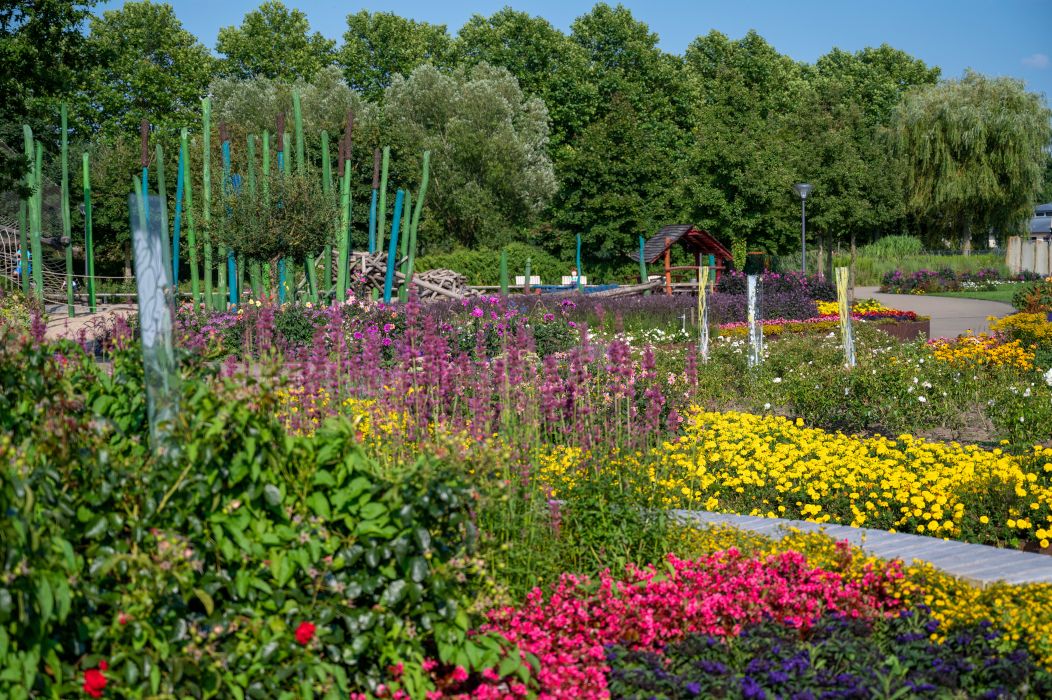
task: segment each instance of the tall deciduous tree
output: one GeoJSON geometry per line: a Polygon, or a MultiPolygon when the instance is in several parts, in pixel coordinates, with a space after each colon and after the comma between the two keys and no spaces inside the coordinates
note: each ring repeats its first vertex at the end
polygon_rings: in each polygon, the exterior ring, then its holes
{"type": "Polygon", "coordinates": [[[454,50],[457,63],[461,65],[484,63],[505,68],[514,75],[527,95],[540,97],[547,105],[551,119],[551,146],[555,148],[574,139],[594,115],[599,101],[597,88],[589,79],[589,63],[584,49],[541,17],[533,17],[506,7],[487,18],[480,15],[473,16],[458,32],[454,50]]]}
{"type": "Polygon", "coordinates": [[[951,240],[969,246],[973,237],[984,237],[991,229],[1001,237],[1020,231],[1040,190],[1047,151],[1052,138],[1051,113],[1039,95],[1027,92],[1021,82],[1010,78],[989,78],[970,72],[964,78],[922,88],[908,95],[895,114],[892,145],[905,162],[905,181],[907,204],[932,239],[951,240]]]}
{"type": "Polygon", "coordinates": [[[57,112],[57,102],[73,90],[77,71],[83,68],[89,55],[83,51],[82,26],[95,0],[20,0],[0,3],[0,91],[0,140],[11,146],[13,151],[0,150],[0,191],[18,188],[27,164],[21,154],[22,124],[29,123],[40,136],[47,126],[53,131],[57,112]]]}
{"type": "Polygon", "coordinates": [[[444,25],[435,25],[404,18],[389,12],[369,12],[364,10],[347,16],[347,30],[344,35],[344,44],[339,52],[339,62],[343,66],[348,85],[371,99],[379,98],[397,75],[408,76],[417,66],[429,64],[440,67],[449,66],[452,41],[444,25]]]}
{"type": "Polygon", "coordinates": [[[317,71],[333,62],[335,57],[335,43],[316,32],[311,33],[308,18],[301,10],[290,10],[281,1],[271,0],[246,14],[240,27],[229,26],[219,29],[216,50],[225,56],[222,66],[223,72],[230,77],[243,79],[260,77],[289,82],[297,80],[311,80],[317,71]]]}
{"type": "Polygon", "coordinates": [[[789,129],[789,118],[806,88],[800,65],[775,50],[754,31],[736,42],[715,31],[690,43],[685,57],[693,94],[693,143],[687,153],[688,163],[681,194],[690,220],[704,227],[725,242],[744,241],[751,247],[777,251],[798,249],[798,220],[799,202],[790,188],[797,177],[792,166],[798,146],[789,129]]]}
{"type": "Polygon", "coordinates": [[[170,132],[199,120],[200,98],[204,96],[216,62],[206,47],[181,25],[171,5],[145,1],[127,3],[117,10],[110,10],[92,20],[88,47],[99,63],[86,75],[81,108],[94,129],[108,134],[134,132],[143,118],[154,125],[170,132]]]}
{"type": "Polygon", "coordinates": [[[555,188],[553,169],[547,154],[548,114],[540,99],[524,97],[514,77],[505,70],[484,64],[443,74],[432,66],[420,66],[406,78],[396,76],[386,95],[384,106],[385,129],[396,151],[393,161],[399,165],[393,182],[416,187],[422,151],[431,150],[431,183],[427,194],[426,215],[421,230],[421,245],[439,249],[466,246],[496,246],[514,239],[522,229],[532,224],[548,202],[555,188]]]}

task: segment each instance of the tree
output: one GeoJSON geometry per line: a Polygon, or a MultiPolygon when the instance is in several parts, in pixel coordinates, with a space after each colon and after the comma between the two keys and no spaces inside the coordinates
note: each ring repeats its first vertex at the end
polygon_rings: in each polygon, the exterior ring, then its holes
{"type": "Polygon", "coordinates": [[[0,149],[0,191],[19,189],[27,164],[22,154],[22,125],[28,123],[39,137],[46,131],[57,134],[57,102],[70,93],[75,86],[76,74],[86,65],[88,54],[84,51],[82,27],[95,0],[24,0],[0,4],[0,92],[0,141],[9,145],[12,150],[0,149]]]}
{"type": "Polygon", "coordinates": [[[687,152],[688,164],[680,195],[685,204],[687,219],[713,232],[720,240],[745,242],[751,247],[763,247],[770,251],[797,250],[798,202],[791,188],[797,177],[793,168],[798,142],[789,128],[789,117],[806,87],[800,66],[774,49],[754,31],[735,42],[715,30],[691,43],[685,56],[693,94],[690,112],[695,115],[693,142],[687,152]]]}
{"type": "Polygon", "coordinates": [[[333,62],[335,55],[335,42],[327,39],[317,32],[311,33],[307,16],[301,10],[289,10],[282,2],[271,0],[245,15],[240,27],[229,26],[219,29],[216,50],[225,56],[222,68],[226,76],[243,79],[261,77],[289,82],[300,80],[310,81],[317,71],[333,62]]]}
{"type": "Polygon", "coordinates": [[[1008,78],[988,78],[970,71],[964,78],[921,88],[909,94],[895,114],[891,142],[897,154],[904,159],[907,206],[920,222],[930,241],[947,240],[969,247],[973,237],[983,236],[992,230],[1002,237],[1021,231],[1040,189],[1048,148],[1052,140],[1051,113],[1038,94],[1026,92],[1022,82],[1008,78]]]}
{"type": "Polygon", "coordinates": [[[452,41],[444,25],[435,25],[403,18],[392,13],[384,12],[372,13],[364,10],[347,16],[347,30],[344,35],[344,44],[339,53],[339,61],[343,68],[349,85],[370,99],[378,99],[392,82],[394,75],[408,76],[416,67],[428,64],[443,68],[449,66],[452,41]]]}
{"type": "Polygon", "coordinates": [[[85,77],[80,108],[93,130],[110,134],[136,131],[141,120],[146,118],[155,127],[172,132],[199,119],[200,99],[204,96],[214,68],[214,60],[207,48],[182,26],[170,5],[147,2],[128,2],[118,10],[111,10],[92,20],[86,48],[97,58],[98,64],[85,77]]]}
{"type": "Polygon", "coordinates": [[[556,186],[551,163],[547,155],[548,117],[543,101],[524,97],[514,77],[504,69],[483,65],[443,73],[432,66],[420,66],[406,78],[396,76],[384,99],[384,125],[396,153],[392,159],[399,167],[393,181],[416,186],[422,151],[431,150],[431,180],[420,238],[438,239],[437,249],[449,249],[458,244],[468,246],[496,246],[514,239],[545,208],[556,186]]]}
{"type": "Polygon", "coordinates": [[[599,95],[595,85],[589,79],[589,65],[584,49],[545,20],[507,7],[487,18],[475,14],[460,30],[453,48],[457,65],[475,65],[482,63],[503,67],[516,77],[525,94],[541,98],[547,105],[551,119],[551,146],[553,150],[572,140],[593,117],[599,103],[599,95]]]}

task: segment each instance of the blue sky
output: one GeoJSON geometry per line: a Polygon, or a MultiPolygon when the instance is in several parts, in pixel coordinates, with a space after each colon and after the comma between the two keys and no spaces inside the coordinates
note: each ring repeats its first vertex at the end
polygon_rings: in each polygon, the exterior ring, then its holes
{"type": "MultiPolygon", "coordinates": [[[[621,2],[660,36],[663,50],[680,54],[693,38],[715,29],[737,39],[753,28],[778,50],[798,60],[812,62],[835,46],[850,51],[886,43],[942,68],[944,77],[958,77],[968,68],[990,75],[1006,75],[1024,80],[1028,88],[1052,98],[1052,0],[885,0],[878,2],[851,0],[625,0],[621,2]]],[[[319,0],[285,0],[285,5],[305,11],[314,29],[340,41],[347,14],[364,9],[393,12],[418,20],[444,24],[453,35],[473,13],[489,15],[506,5],[545,18],[566,32],[574,19],[595,5],[592,0],[474,0],[470,3],[435,0],[376,0],[367,5],[319,0]]],[[[258,6],[259,0],[171,0],[184,26],[213,49],[219,27],[239,24],[245,13],[258,6]]],[[[100,9],[120,7],[123,1],[102,2],[100,9]]]]}

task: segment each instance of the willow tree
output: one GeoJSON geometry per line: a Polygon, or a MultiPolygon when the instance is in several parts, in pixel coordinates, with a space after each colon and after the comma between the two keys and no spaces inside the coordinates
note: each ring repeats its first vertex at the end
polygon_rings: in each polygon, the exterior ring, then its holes
{"type": "Polygon", "coordinates": [[[1010,78],[988,78],[970,71],[963,79],[922,87],[908,95],[896,112],[890,133],[894,150],[903,159],[907,206],[928,238],[969,246],[973,236],[985,238],[990,231],[1001,237],[1020,232],[1041,187],[1047,148],[1052,140],[1051,113],[1039,95],[1027,92],[1021,82],[1010,78]]]}

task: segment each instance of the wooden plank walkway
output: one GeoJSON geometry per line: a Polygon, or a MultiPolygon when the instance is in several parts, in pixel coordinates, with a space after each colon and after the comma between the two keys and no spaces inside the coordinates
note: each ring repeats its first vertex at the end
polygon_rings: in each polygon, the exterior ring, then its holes
{"type": "Polygon", "coordinates": [[[790,527],[805,532],[821,532],[837,540],[846,540],[870,554],[886,559],[918,560],[929,563],[945,572],[983,586],[1001,581],[1013,584],[1047,582],[1052,583],[1052,556],[998,548],[990,546],[950,541],[932,537],[831,524],[822,524],[805,521],[718,513],[703,511],[674,510],[670,513],[681,522],[700,525],[729,525],[780,540],[790,527]]]}

